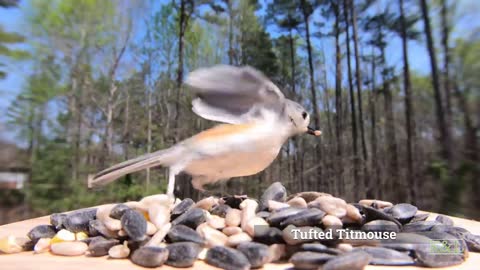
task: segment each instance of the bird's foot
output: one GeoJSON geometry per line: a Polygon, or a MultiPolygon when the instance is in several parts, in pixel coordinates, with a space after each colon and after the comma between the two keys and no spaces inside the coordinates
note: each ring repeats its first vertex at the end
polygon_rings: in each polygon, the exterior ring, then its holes
{"type": "Polygon", "coordinates": [[[170,193],[168,192],[167,191],[167,195],[169,198],[170,199],[173,201],[175,201],[175,196],[173,192],[170,193]]]}

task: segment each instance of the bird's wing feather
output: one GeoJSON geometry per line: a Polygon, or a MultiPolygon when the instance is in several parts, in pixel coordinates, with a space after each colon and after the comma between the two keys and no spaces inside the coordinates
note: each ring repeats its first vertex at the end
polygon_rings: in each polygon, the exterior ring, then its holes
{"type": "Polygon", "coordinates": [[[238,67],[223,65],[219,65],[209,68],[202,68],[194,71],[189,74],[186,80],[186,84],[191,87],[196,97],[192,102],[194,112],[201,117],[211,120],[235,124],[245,123],[260,116],[259,111],[264,109],[271,110],[278,113],[283,109],[285,97],[278,87],[269,80],[265,75],[251,67],[238,67]]]}

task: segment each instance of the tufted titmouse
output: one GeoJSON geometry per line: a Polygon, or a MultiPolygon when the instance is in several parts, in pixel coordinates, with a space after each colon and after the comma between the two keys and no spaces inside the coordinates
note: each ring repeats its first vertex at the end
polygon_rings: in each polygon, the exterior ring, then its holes
{"type": "Polygon", "coordinates": [[[303,133],[319,136],[322,132],[308,127],[310,120],[309,115],[301,105],[285,97],[276,85],[260,72],[251,67],[239,67],[220,65],[208,68],[201,68],[190,73],[186,79],[186,84],[194,91],[195,97],[192,102],[194,112],[203,118],[226,123],[201,132],[169,148],[144,155],[118,164],[89,177],[88,183],[89,187],[101,186],[113,181],[124,175],[155,166],[169,167],[169,175],[167,193],[173,197],[175,176],[182,171],[191,175],[193,187],[202,191],[204,185],[234,177],[247,176],[255,174],[263,170],[273,162],[285,141],[292,136],[303,133]]]}

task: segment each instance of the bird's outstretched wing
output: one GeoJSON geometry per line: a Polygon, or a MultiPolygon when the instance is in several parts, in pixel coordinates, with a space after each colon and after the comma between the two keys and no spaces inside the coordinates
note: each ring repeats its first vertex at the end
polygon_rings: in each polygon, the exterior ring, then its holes
{"type": "Polygon", "coordinates": [[[251,67],[237,67],[225,65],[219,65],[208,68],[201,68],[190,73],[186,79],[186,84],[191,87],[194,92],[195,97],[192,102],[194,112],[205,119],[223,122],[233,124],[240,124],[255,120],[262,116],[262,111],[268,110],[280,114],[284,107],[284,102],[285,98],[283,94],[276,85],[271,82],[266,76],[259,71],[251,67]]]}

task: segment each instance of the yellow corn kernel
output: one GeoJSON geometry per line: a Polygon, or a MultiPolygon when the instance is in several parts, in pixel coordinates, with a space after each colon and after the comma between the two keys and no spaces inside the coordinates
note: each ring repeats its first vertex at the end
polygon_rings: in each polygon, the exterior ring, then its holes
{"type": "Polygon", "coordinates": [[[85,232],[79,232],[75,234],[75,236],[76,240],[81,241],[79,240],[83,240],[89,237],[88,236],[85,232]]]}
{"type": "Polygon", "coordinates": [[[29,240],[26,238],[21,238],[11,235],[0,239],[0,253],[17,253],[23,251],[23,245],[29,240]]]}
{"type": "Polygon", "coordinates": [[[67,230],[63,229],[59,231],[58,231],[56,235],[52,238],[51,243],[51,244],[56,243],[67,241],[75,241],[76,239],[75,234],[67,230]]]}

